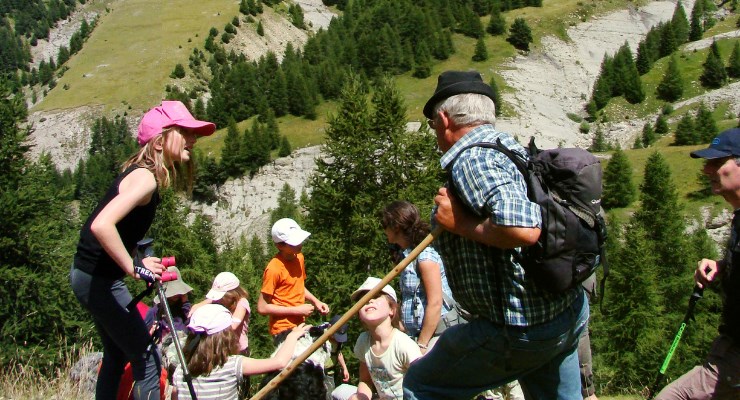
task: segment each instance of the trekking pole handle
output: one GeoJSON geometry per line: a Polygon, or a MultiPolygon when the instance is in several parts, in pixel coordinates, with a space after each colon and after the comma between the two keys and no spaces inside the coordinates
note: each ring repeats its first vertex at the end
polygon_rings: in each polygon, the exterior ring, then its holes
{"type": "MultiPolygon", "coordinates": [[[[137,242],[137,255],[140,260],[149,257],[154,257],[153,240],[152,238],[145,238],[137,242]]],[[[169,267],[176,266],[176,258],[173,256],[165,256],[161,258],[160,264],[164,265],[165,271],[161,275],[161,281],[166,282],[176,280],[178,277],[176,272],[172,272],[165,270],[169,267]]]]}
{"type": "Polygon", "coordinates": [[[698,300],[702,298],[703,294],[703,288],[701,288],[697,285],[695,285],[689,300],[689,305],[686,313],[677,333],[676,334],[669,350],[650,391],[646,399],[649,400],[653,399],[656,394],[662,380],[668,367],[673,355],[681,339],[684,331],[691,319],[693,319],[694,309],[698,300]]]}
{"type": "Polygon", "coordinates": [[[303,352],[270,381],[258,392],[249,400],[260,400],[293,372],[296,367],[304,361],[355,315],[359,312],[361,308],[378,294],[381,293],[382,289],[396,277],[412,262],[417,258],[419,254],[435,240],[444,230],[443,226],[439,226],[430,233],[402,260],[372,289],[359,299],[356,304],[349,309],[343,316],[332,325],[303,352]]]}

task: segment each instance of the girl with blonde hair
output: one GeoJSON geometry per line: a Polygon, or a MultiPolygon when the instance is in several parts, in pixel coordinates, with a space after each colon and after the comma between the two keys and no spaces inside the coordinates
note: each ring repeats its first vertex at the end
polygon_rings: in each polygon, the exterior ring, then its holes
{"type": "MultiPolygon", "coordinates": [[[[198,137],[211,135],[215,130],[214,123],[196,120],[180,101],[163,101],[161,105],[153,108],[144,115],[138,128],[139,151],[123,164],[123,169],[91,214],[82,228],[69,280],[77,299],[90,312],[103,343],[104,355],[96,387],[96,399],[111,399],[116,397],[121,375],[127,362],[131,361],[135,382],[134,399],[160,399],[159,381],[161,362],[144,321],[135,308],[126,308],[133,298],[123,280],[127,276],[153,283],[165,269],[157,257],[133,258],[137,242],[143,238],[153,221],[160,199],[159,190],[171,186],[176,178],[175,170],[178,165],[192,165],[192,149],[198,137]]],[[[192,183],[192,167],[188,167],[188,181],[192,183]]]]}

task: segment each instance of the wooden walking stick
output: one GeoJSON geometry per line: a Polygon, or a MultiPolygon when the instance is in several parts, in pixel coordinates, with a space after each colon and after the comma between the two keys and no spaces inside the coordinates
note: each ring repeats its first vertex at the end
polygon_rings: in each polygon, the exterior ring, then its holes
{"type": "Polygon", "coordinates": [[[336,332],[342,326],[350,320],[361,308],[378,294],[392,280],[397,276],[427,247],[440,235],[443,229],[440,225],[429,234],[402,260],[372,289],[359,299],[357,303],[352,307],[334,324],[324,331],[323,335],[316,339],[312,345],[296,358],[256,394],[249,400],[260,400],[293,372],[296,367],[304,361],[336,332]]]}

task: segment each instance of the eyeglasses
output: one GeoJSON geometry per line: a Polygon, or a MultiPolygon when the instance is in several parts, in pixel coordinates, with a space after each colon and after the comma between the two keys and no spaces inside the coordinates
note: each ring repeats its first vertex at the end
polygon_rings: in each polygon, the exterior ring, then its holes
{"type": "Polygon", "coordinates": [[[436,120],[434,119],[428,119],[427,122],[428,126],[433,130],[437,129],[436,128],[436,120]]]}

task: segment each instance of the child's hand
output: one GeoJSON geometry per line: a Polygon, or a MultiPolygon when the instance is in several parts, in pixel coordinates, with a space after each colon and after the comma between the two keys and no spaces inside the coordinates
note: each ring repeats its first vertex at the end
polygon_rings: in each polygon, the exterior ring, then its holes
{"type": "Polygon", "coordinates": [[[317,306],[319,312],[323,315],[327,315],[328,314],[330,310],[329,306],[325,303],[321,302],[319,302],[316,304],[316,308],[317,306]]]}
{"type": "Polygon", "coordinates": [[[301,315],[305,316],[309,316],[313,313],[315,309],[314,305],[306,303],[298,306],[297,305],[297,309],[301,315]]]}
{"type": "Polygon", "coordinates": [[[308,325],[304,323],[301,324],[293,328],[286,338],[287,339],[297,340],[306,333],[307,333],[312,326],[313,325],[308,325]]]}

